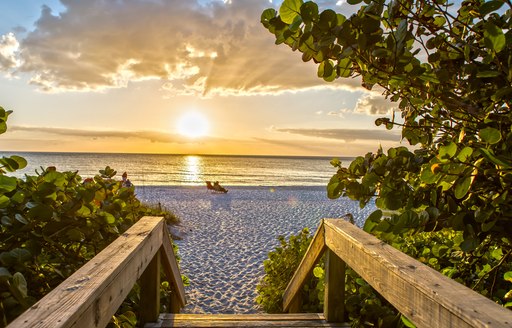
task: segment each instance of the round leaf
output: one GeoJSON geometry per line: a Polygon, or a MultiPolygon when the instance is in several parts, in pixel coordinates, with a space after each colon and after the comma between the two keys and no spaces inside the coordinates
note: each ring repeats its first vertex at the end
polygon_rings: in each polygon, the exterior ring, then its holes
{"type": "Polygon", "coordinates": [[[296,16],[300,15],[300,10],[303,3],[302,0],[285,0],[282,4],[279,10],[280,17],[283,22],[287,24],[292,24],[296,16]]]}
{"type": "Polygon", "coordinates": [[[499,142],[501,139],[501,135],[500,131],[496,129],[491,127],[488,127],[481,130],[480,129],[479,135],[481,139],[487,143],[491,144],[495,144],[499,142]]]}
{"type": "Polygon", "coordinates": [[[461,179],[457,180],[455,187],[455,196],[457,199],[461,199],[465,197],[469,190],[471,186],[473,180],[471,176],[468,176],[461,179]]]}
{"type": "Polygon", "coordinates": [[[497,52],[502,51],[506,44],[506,39],[502,29],[498,27],[494,24],[490,22],[485,25],[484,36],[484,40],[487,47],[497,52]]]}
{"type": "Polygon", "coordinates": [[[445,146],[441,146],[439,150],[439,155],[440,159],[447,159],[451,158],[456,154],[457,150],[457,146],[454,142],[450,142],[449,144],[445,146]]]}

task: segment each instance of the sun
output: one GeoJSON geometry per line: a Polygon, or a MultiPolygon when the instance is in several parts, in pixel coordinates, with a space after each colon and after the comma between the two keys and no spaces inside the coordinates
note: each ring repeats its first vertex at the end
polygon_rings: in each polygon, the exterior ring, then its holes
{"type": "Polygon", "coordinates": [[[208,134],[209,130],[209,122],[207,118],[203,114],[196,112],[187,112],[178,119],[176,127],[179,134],[191,138],[197,138],[202,137],[208,134]]]}

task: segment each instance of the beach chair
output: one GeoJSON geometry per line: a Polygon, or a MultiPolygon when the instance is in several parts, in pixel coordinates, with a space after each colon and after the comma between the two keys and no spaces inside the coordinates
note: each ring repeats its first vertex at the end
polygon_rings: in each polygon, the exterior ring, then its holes
{"type": "Polygon", "coordinates": [[[218,181],[215,181],[212,185],[211,181],[206,181],[206,184],[207,190],[210,190],[215,193],[226,193],[229,191],[220,185],[218,181]]]}

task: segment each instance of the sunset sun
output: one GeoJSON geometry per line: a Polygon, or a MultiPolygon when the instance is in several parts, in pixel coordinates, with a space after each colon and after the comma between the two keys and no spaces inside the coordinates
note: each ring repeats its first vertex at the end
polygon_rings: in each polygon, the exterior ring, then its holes
{"type": "Polygon", "coordinates": [[[191,138],[197,138],[202,137],[208,134],[209,130],[209,123],[207,118],[203,115],[197,112],[187,112],[179,118],[176,125],[178,133],[184,136],[191,138]]]}

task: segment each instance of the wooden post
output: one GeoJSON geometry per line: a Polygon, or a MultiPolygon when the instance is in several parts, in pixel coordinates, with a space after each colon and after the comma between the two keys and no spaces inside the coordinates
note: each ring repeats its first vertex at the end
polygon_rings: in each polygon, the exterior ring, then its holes
{"type": "Polygon", "coordinates": [[[158,320],[160,309],[160,249],[155,255],[141,276],[140,281],[140,321],[142,325],[148,322],[155,322],[158,320]]]}
{"type": "Polygon", "coordinates": [[[325,266],[325,280],[324,315],[327,322],[344,322],[345,291],[345,262],[338,257],[334,252],[328,249],[326,253],[325,266]]]}
{"type": "Polygon", "coordinates": [[[290,303],[288,310],[288,313],[300,313],[302,309],[302,297],[300,289],[290,303]]]}

